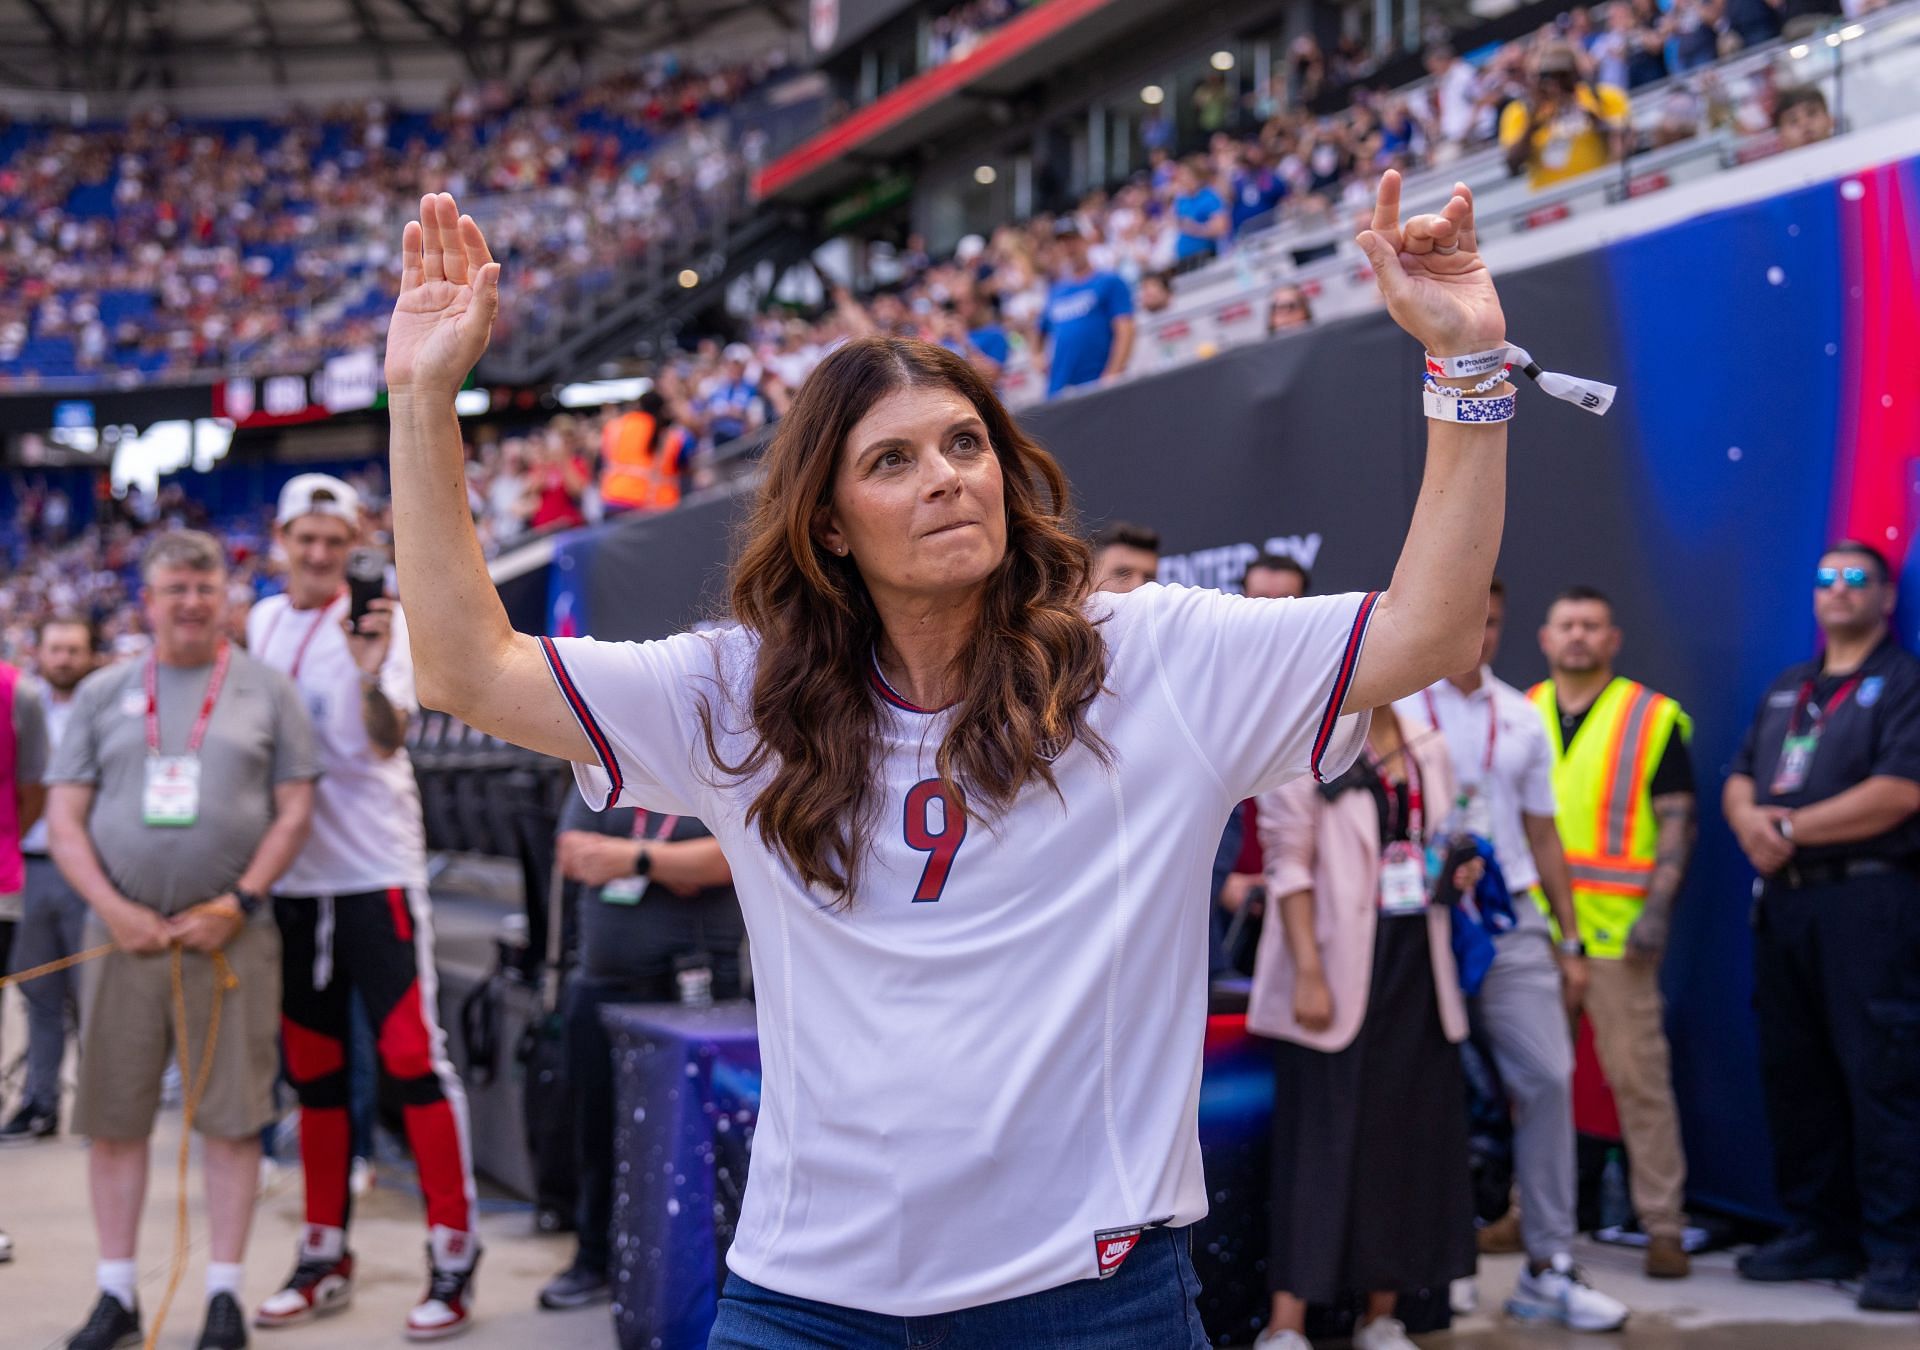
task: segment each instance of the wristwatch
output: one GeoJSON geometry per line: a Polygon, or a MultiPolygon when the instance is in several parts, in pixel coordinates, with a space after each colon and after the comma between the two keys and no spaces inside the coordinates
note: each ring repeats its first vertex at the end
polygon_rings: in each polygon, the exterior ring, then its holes
{"type": "Polygon", "coordinates": [[[633,871],[634,875],[644,877],[649,875],[651,868],[651,850],[643,846],[638,854],[633,871]]]}
{"type": "Polygon", "coordinates": [[[1563,956],[1584,958],[1587,954],[1586,947],[1583,941],[1579,937],[1561,938],[1556,944],[1556,951],[1563,956]]]}
{"type": "Polygon", "coordinates": [[[1789,843],[1794,842],[1793,826],[1790,813],[1775,818],[1775,826],[1779,835],[1789,843]]]}
{"type": "Polygon", "coordinates": [[[240,909],[244,918],[250,920],[262,906],[265,900],[260,895],[236,886],[230,892],[240,909]]]}

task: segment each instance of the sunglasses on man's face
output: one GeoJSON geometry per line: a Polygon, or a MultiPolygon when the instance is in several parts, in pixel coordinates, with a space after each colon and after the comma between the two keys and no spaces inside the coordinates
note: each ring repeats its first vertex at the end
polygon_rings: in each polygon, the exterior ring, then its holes
{"type": "Polygon", "coordinates": [[[1856,590],[1863,589],[1869,584],[1871,578],[1867,569],[1860,567],[1850,567],[1838,568],[1822,566],[1816,569],[1815,580],[1816,589],[1827,590],[1843,582],[1848,589],[1856,590]]]}

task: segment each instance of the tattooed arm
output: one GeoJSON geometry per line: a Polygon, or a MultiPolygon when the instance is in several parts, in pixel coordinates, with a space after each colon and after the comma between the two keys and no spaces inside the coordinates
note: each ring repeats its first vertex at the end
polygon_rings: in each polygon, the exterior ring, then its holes
{"type": "Polygon", "coordinates": [[[1654,965],[1660,961],[1667,943],[1674,904],[1683,881],[1697,835],[1696,800],[1692,792],[1676,792],[1653,797],[1652,804],[1658,826],[1655,865],[1643,911],[1628,937],[1628,958],[1654,965]]]}

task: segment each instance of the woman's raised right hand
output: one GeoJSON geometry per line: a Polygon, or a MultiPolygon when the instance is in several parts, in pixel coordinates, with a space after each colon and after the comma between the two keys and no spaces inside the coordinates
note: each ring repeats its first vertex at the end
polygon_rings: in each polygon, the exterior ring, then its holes
{"type": "Polygon", "coordinates": [[[497,309],[500,265],[493,260],[480,229],[470,216],[461,215],[451,194],[423,195],[419,220],[406,223],[402,236],[403,266],[401,286],[387,336],[385,376],[390,391],[422,393],[450,401],[486,348],[497,309]]]}

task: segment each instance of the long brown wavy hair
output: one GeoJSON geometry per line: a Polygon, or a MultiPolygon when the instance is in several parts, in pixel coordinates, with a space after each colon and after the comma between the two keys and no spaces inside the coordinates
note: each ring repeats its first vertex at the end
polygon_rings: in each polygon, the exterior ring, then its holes
{"type": "Polygon", "coordinates": [[[708,752],[721,772],[741,779],[772,770],[746,818],[807,882],[850,904],[878,808],[881,708],[869,674],[882,624],[854,560],[836,556],[820,542],[848,434],[879,400],[901,388],[946,388],[969,400],[984,423],[1003,476],[1008,549],[986,580],[979,631],[957,659],[955,716],[937,753],[936,769],[945,787],[971,817],[989,819],[1005,811],[1030,781],[1058,792],[1051,761],[1076,740],[1104,758],[1109,749],[1087,722],[1087,709],[1105,683],[1105,642],[1080,609],[1091,574],[1091,551],[1073,525],[1065,476],[1053,458],[1023,434],[986,381],[965,361],[934,343],[873,336],[846,344],[830,355],[804,384],[766,453],[765,476],[737,547],[730,588],[732,615],[760,638],[747,714],[754,746],[739,762],[725,762],[716,746],[713,707],[703,699],[699,712],[708,752]]]}

